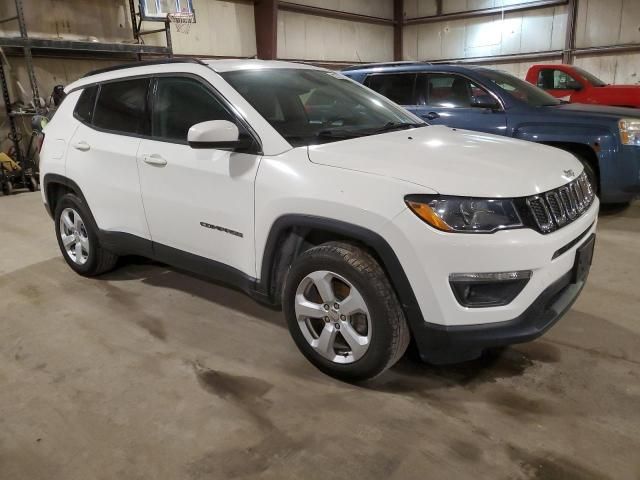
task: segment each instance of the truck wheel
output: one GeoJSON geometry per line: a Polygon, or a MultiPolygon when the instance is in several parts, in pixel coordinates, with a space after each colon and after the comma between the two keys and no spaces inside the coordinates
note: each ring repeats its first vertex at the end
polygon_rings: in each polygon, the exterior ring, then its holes
{"type": "Polygon", "coordinates": [[[54,216],[55,222],[56,235],[61,252],[68,265],[77,273],[84,276],[95,276],[113,269],[117,261],[118,257],[100,246],[97,235],[97,228],[93,222],[93,218],[88,208],[78,196],[70,193],[65,195],[57,202],[54,216]]]}
{"type": "Polygon", "coordinates": [[[409,343],[410,335],[403,311],[386,275],[376,260],[365,250],[350,244],[338,242],[330,242],[312,248],[306,251],[295,260],[287,275],[283,292],[282,303],[290,332],[297,346],[309,361],[326,374],[345,381],[361,381],[376,377],[397,362],[405,352],[409,343]]]}

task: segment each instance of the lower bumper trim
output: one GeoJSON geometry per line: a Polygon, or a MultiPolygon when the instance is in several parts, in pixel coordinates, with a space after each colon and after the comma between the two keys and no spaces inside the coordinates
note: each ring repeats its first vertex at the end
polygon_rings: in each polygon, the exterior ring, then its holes
{"type": "Polygon", "coordinates": [[[531,341],[545,333],[549,329],[570,309],[584,286],[586,278],[576,283],[572,283],[573,270],[571,270],[544,290],[528,309],[519,316],[508,321],[476,325],[446,326],[424,322],[421,326],[413,325],[413,334],[422,360],[429,363],[438,364],[456,363],[475,359],[479,357],[484,349],[531,341]]]}

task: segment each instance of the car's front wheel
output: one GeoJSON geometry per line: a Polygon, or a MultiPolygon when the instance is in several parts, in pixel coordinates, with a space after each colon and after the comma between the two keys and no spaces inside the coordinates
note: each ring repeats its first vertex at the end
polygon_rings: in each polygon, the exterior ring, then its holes
{"type": "Polygon", "coordinates": [[[376,260],[365,249],[346,243],[331,242],[314,247],[301,254],[292,265],[286,279],[282,301],[290,332],[299,349],[317,368],[329,375],[347,381],[357,381],[370,379],[380,374],[399,360],[406,350],[411,336],[401,307],[385,273],[376,260]]]}
{"type": "Polygon", "coordinates": [[[70,193],[64,195],[57,203],[54,216],[57,240],[61,251],[66,262],[73,270],[82,275],[92,276],[107,272],[113,268],[118,260],[117,256],[101,247],[97,235],[97,229],[88,208],[82,200],[76,195],[70,193]]]}

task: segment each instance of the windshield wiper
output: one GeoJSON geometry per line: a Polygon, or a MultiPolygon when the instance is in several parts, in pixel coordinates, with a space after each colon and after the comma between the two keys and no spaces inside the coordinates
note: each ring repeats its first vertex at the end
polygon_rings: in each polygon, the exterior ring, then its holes
{"type": "Polygon", "coordinates": [[[317,132],[316,135],[318,137],[337,138],[342,139],[353,138],[358,137],[363,135],[363,133],[358,131],[350,130],[328,129],[317,132]]]}
{"type": "Polygon", "coordinates": [[[410,128],[414,128],[422,126],[426,126],[426,124],[407,122],[396,122],[390,121],[383,126],[377,129],[371,131],[370,134],[376,134],[396,130],[410,128]]]}

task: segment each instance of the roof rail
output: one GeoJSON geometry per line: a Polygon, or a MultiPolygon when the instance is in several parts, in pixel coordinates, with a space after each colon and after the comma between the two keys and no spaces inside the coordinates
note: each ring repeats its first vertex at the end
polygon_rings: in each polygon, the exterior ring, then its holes
{"type": "Polygon", "coordinates": [[[396,61],[375,63],[361,64],[352,66],[342,69],[342,71],[349,71],[369,68],[394,66],[411,65],[423,64],[428,65],[432,63],[424,61],[417,61],[409,60],[407,61],[396,61]]]}
{"type": "Polygon", "coordinates": [[[168,58],[156,60],[139,61],[126,64],[121,64],[89,71],[81,77],[83,78],[98,74],[130,68],[145,66],[179,63],[194,63],[203,65],[207,64],[198,58],[186,57],[184,58],[168,58]]]}

